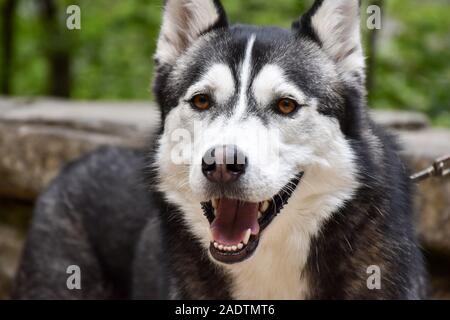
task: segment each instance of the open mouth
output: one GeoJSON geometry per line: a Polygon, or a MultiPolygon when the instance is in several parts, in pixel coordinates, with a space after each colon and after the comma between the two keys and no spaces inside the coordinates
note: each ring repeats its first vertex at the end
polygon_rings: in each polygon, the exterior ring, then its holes
{"type": "Polygon", "coordinates": [[[210,252],[213,258],[222,263],[231,264],[241,262],[249,258],[255,251],[259,243],[260,236],[263,231],[281,211],[292,195],[304,174],[300,173],[295,177],[278,193],[269,200],[256,203],[244,201],[239,199],[217,198],[210,201],[201,203],[205,215],[210,223],[211,233],[213,238],[210,245],[210,252]]]}

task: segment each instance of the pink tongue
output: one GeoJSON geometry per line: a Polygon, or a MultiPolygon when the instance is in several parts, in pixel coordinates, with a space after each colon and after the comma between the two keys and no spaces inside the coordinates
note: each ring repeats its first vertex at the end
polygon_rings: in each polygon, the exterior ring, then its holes
{"type": "Polygon", "coordinates": [[[236,245],[243,241],[247,230],[251,228],[251,234],[256,235],[259,233],[258,213],[259,204],[257,203],[245,202],[237,200],[222,198],[216,211],[216,217],[211,225],[211,229],[214,240],[220,244],[227,245],[236,245]]]}

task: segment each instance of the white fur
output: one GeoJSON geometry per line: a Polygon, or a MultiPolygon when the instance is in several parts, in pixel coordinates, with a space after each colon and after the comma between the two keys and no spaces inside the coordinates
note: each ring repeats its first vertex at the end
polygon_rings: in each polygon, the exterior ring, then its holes
{"type": "Polygon", "coordinates": [[[219,116],[211,122],[199,123],[200,127],[196,129],[195,138],[193,142],[193,155],[189,181],[194,197],[203,201],[211,199],[204,198],[207,191],[207,186],[200,166],[195,164],[201,164],[201,159],[207,150],[217,145],[235,145],[241,150],[245,151],[250,163],[246,174],[240,178],[243,184],[251,186],[246,193],[241,195],[244,200],[257,202],[268,199],[279,191],[288,181],[278,178],[280,177],[291,177],[295,174],[291,167],[283,167],[280,163],[279,152],[279,137],[280,133],[277,127],[269,128],[265,127],[261,120],[255,117],[250,117],[244,120],[237,118],[230,119],[223,116],[219,116]]]}
{"type": "Polygon", "coordinates": [[[201,77],[200,81],[192,85],[187,91],[185,96],[185,100],[189,100],[196,94],[213,92],[216,100],[220,103],[226,102],[235,92],[235,84],[233,76],[231,70],[227,65],[223,64],[215,64],[201,77]]]}
{"type": "Polygon", "coordinates": [[[283,71],[281,68],[274,64],[270,64],[263,67],[263,68],[254,80],[253,87],[253,93],[260,105],[265,106],[273,101],[274,98],[292,98],[298,102],[296,103],[302,104],[306,102],[306,97],[302,91],[294,84],[288,81],[287,80],[283,71]]]}
{"type": "Polygon", "coordinates": [[[344,78],[351,78],[351,73],[355,71],[361,75],[364,68],[364,58],[361,43],[359,8],[358,0],[325,0],[312,18],[311,22],[313,27],[323,44],[323,48],[332,60],[336,62],[344,78]],[[353,50],[352,54],[348,54],[353,50]]]}
{"type": "Polygon", "coordinates": [[[158,40],[157,49],[155,57],[162,63],[171,64],[191,45],[197,40],[202,33],[217,22],[219,18],[219,14],[212,0],[168,0],[165,7],[162,26],[158,40]]]}
{"type": "Polygon", "coordinates": [[[239,92],[239,100],[234,116],[237,119],[243,115],[247,107],[247,91],[249,83],[251,72],[251,66],[252,62],[251,60],[252,56],[252,52],[256,37],[255,35],[252,35],[248,41],[246,49],[245,57],[243,62],[241,68],[240,80],[241,84],[239,92]]]}

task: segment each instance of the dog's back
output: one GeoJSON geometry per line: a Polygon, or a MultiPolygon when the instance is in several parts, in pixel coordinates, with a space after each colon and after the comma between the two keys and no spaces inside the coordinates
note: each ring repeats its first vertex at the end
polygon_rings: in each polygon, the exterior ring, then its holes
{"type": "Polygon", "coordinates": [[[153,197],[142,182],[143,152],[125,149],[109,147],[92,153],[68,165],[37,202],[32,223],[14,289],[13,298],[30,299],[97,299],[138,297],[143,298],[165,298],[167,285],[164,284],[163,261],[158,254],[163,248],[156,218],[158,210],[153,201],[153,197]],[[67,281],[71,274],[66,272],[71,265],[80,267],[81,283],[81,290],[68,290],[67,281]]]}

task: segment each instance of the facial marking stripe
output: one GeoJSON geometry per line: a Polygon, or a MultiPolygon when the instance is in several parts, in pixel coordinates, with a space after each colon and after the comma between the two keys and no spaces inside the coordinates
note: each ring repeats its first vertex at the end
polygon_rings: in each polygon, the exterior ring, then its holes
{"type": "Polygon", "coordinates": [[[241,84],[239,92],[239,98],[237,106],[235,111],[234,118],[239,119],[244,113],[247,106],[247,89],[249,84],[251,72],[251,56],[256,37],[254,34],[252,34],[247,44],[245,56],[242,66],[241,72],[240,76],[241,84]]]}

